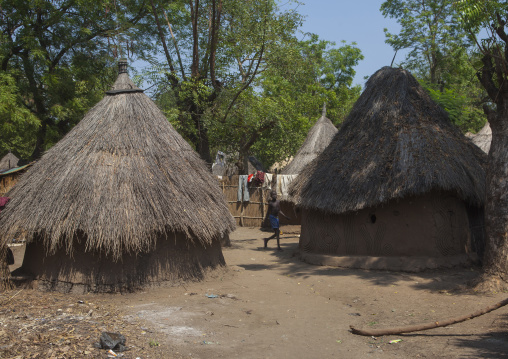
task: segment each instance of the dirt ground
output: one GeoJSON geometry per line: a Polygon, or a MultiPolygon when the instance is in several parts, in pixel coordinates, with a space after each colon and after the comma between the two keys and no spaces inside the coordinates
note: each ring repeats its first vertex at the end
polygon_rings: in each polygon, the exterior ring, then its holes
{"type": "MultiPolygon", "coordinates": [[[[123,353],[125,358],[453,358],[506,358],[508,354],[508,307],[503,308],[475,319],[451,326],[412,334],[374,338],[353,335],[349,331],[349,324],[361,328],[379,328],[431,322],[470,313],[504,299],[507,293],[478,294],[456,289],[478,275],[479,268],[428,271],[419,274],[355,270],[314,266],[299,261],[295,254],[298,246],[298,231],[288,227],[282,238],[283,252],[275,251],[275,241],[270,241],[268,250],[262,250],[262,238],[270,234],[254,228],[239,228],[231,237],[233,246],[222,250],[229,266],[227,271],[216,273],[202,282],[191,283],[178,287],[162,287],[131,294],[105,294],[67,295],[16,288],[0,294],[0,358],[107,358],[106,352],[92,347],[103,330],[119,332],[125,335],[131,350],[123,353]],[[395,338],[402,341],[390,344],[395,338]]],[[[18,262],[22,254],[20,246],[15,252],[18,262]]]]}

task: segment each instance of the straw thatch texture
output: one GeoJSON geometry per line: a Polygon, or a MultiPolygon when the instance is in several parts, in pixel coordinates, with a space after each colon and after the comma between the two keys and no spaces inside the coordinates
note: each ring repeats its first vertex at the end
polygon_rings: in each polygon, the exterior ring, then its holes
{"type": "Polygon", "coordinates": [[[123,253],[147,252],[153,249],[157,240],[163,233],[174,239],[173,233],[182,233],[190,245],[210,246],[212,241],[219,240],[235,228],[234,220],[229,213],[222,194],[215,180],[203,162],[184,139],[176,132],[153,102],[135,86],[126,73],[121,73],[111,90],[96,106],[91,109],[75,128],[45,154],[21,179],[9,194],[12,199],[7,210],[0,214],[0,239],[14,238],[18,232],[24,231],[28,244],[36,238],[44,243],[45,250],[50,254],[63,247],[70,254],[76,238],[84,238],[86,251],[95,251],[119,259],[123,253]]]}
{"type": "Polygon", "coordinates": [[[281,170],[281,174],[298,174],[304,170],[329,144],[337,132],[338,130],[328,118],[323,114],[310,130],[304,142],[291,162],[281,170]]]}
{"type": "Polygon", "coordinates": [[[304,208],[321,210],[330,213],[342,213],[380,205],[390,200],[419,195],[438,190],[452,193],[461,199],[475,205],[482,205],[484,200],[485,174],[481,164],[486,156],[452,125],[446,112],[434,103],[412,75],[406,70],[384,67],[376,72],[368,81],[365,89],[339,131],[330,144],[310,166],[306,176],[298,176],[289,191],[293,201],[304,208]]]}
{"type": "Polygon", "coordinates": [[[492,139],[492,131],[489,124],[488,121],[485,125],[478,133],[474,134],[467,134],[469,138],[471,138],[472,142],[487,154],[489,153],[492,139]]]}
{"type": "Polygon", "coordinates": [[[17,166],[19,160],[15,155],[10,152],[8,154],[3,157],[0,161],[0,173],[15,167],[17,166]]]}

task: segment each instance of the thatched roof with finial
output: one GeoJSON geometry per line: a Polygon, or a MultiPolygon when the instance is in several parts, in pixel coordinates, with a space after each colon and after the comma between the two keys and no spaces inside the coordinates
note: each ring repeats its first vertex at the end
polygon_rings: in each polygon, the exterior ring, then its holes
{"type": "Polygon", "coordinates": [[[71,250],[76,237],[85,238],[87,250],[97,250],[117,258],[124,252],[150,251],[161,234],[185,233],[189,244],[210,244],[212,240],[227,234],[235,228],[235,224],[216,181],[204,163],[190,146],[176,131],[150,98],[131,81],[126,72],[126,63],[121,62],[119,75],[111,90],[68,134],[48,151],[20,180],[9,194],[12,200],[0,215],[0,238],[4,241],[22,231],[29,242],[36,236],[43,239],[46,250],[50,252],[59,247],[71,250]]]}
{"type": "Polygon", "coordinates": [[[338,214],[377,206],[394,199],[420,195],[435,191],[451,192],[468,203],[480,205],[484,202],[485,174],[482,164],[486,159],[485,155],[475,146],[451,123],[446,112],[433,101],[413,76],[407,70],[384,67],[370,77],[362,94],[331,143],[311,165],[305,176],[299,176],[290,187],[291,200],[306,209],[315,209],[338,214]]]}
{"type": "Polygon", "coordinates": [[[322,115],[310,130],[304,142],[297,152],[293,160],[286,166],[281,171],[282,174],[298,174],[306,169],[306,168],[329,144],[332,139],[338,131],[331,121],[326,116],[326,108],[324,104],[322,115]]]}
{"type": "Polygon", "coordinates": [[[10,169],[13,168],[17,167],[19,160],[15,155],[10,152],[9,151],[0,161],[0,173],[10,169]]]}

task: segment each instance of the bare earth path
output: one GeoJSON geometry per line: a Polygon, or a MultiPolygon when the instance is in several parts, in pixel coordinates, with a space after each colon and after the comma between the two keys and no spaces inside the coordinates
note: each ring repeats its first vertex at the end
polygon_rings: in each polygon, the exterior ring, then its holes
{"type": "Polygon", "coordinates": [[[230,270],[222,276],[176,288],[160,288],[147,292],[113,297],[117,304],[130,312],[129,317],[145,320],[154,331],[161,334],[161,346],[167,344],[173,355],[191,358],[467,358],[504,358],[508,356],[508,310],[504,308],[469,322],[415,334],[373,339],[353,335],[348,332],[349,325],[384,327],[433,321],[468,313],[504,298],[507,293],[494,293],[490,295],[476,295],[452,290],[478,274],[475,270],[467,269],[428,272],[421,274],[365,271],[313,266],[301,262],[293,256],[299,240],[295,234],[284,235],[282,240],[284,252],[277,252],[273,241],[269,250],[262,250],[262,238],[270,234],[256,229],[240,228],[232,236],[233,247],[223,251],[230,270]],[[389,344],[393,339],[402,339],[399,343],[389,344]]]}
{"type": "MultiPolygon", "coordinates": [[[[233,247],[223,250],[229,269],[202,282],[190,283],[177,287],[161,287],[131,294],[57,294],[15,289],[0,296],[3,304],[0,310],[0,358],[107,358],[106,352],[92,347],[102,330],[115,331],[125,334],[132,349],[123,358],[320,358],[508,358],[508,307],[467,322],[414,334],[377,338],[355,336],[348,332],[349,325],[379,328],[436,321],[469,313],[506,298],[507,293],[494,293],[483,295],[453,290],[478,275],[478,269],[470,268],[426,272],[419,274],[354,270],[307,265],[293,256],[298,246],[297,234],[284,234],[282,240],[283,252],[276,251],[273,240],[268,250],[262,250],[263,238],[271,234],[252,228],[240,228],[232,234],[233,247]],[[56,343],[51,333],[64,337],[56,343]],[[392,345],[388,341],[402,339],[392,345]],[[25,353],[42,353],[35,356],[25,353]]],[[[15,254],[20,264],[22,254],[18,250],[15,254]]]]}

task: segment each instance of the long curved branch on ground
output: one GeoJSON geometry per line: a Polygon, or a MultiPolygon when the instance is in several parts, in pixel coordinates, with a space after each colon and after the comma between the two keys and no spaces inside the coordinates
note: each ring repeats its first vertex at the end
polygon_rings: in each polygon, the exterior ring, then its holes
{"type": "Polygon", "coordinates": [[[485,314],[500,308],[504,306],[508,305],[508,298],[507,298],[495,304],[470,314],[450,319],[440,322],[436,321],[430,323],[383,329],[370,329],[364,330],[355,328],[350,325],[351,333],[364,336],[376,336],[394,335],[413,332],[421,331],[441,327],[443,327],[462,322],[485,314]]]}

